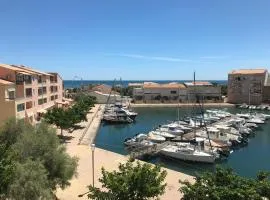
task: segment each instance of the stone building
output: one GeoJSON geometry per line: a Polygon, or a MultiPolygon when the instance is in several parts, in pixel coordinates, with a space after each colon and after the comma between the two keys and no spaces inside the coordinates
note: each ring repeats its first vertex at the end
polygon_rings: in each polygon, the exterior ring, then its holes
{"type": "Polygon", "coordinates": [[[239,104],[243,103],[257,105],[270,100],[270,87],[269,81],[270,83],[268,71],[265,69],[241,69],[239,70],[234,70],[228,74],[228,102],[230,103],[239,104]]]}

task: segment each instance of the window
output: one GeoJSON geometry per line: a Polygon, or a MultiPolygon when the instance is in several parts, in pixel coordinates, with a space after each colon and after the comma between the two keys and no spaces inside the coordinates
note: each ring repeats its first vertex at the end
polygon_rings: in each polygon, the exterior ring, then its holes
{"type": "Polygon", "coordinates": [[[51,96],[51,101],[55,100],[54,99],[54,96],[51,96]]]}
{"type": "Polygon", "coordinates": [[[17,107],[17,112],[21,112],[21,111],[25,110],[25,104],[23,102],[22,104],[18,104],[17,107]]]}
{"type": "Polygon", "coordinates": [[[43,99],[38,99],[38,105],[42,105],[43,103],[43,99]]]}
{"type": "Polygon", "coordinates": [[[15,91],[8,91],[8,99],[13,100],[15,99],[15,91]]]}
{"type": "Polygon", "coordinates": [[[43,101],[43,103],[47,103],[47,98],[44,98],[43,101]]]}
{"type": "Polygon", "coordinates": [[[38,83],[42,83],[42,76],[38,76],[38,83]]]}
{"type": "Polygon", "coordinates": [[[43,94],[43,90],[42,87],[39,87],[38,90],[38,95],[42,95],[43,94]]]}
{"type": "Polygon", "coordinates": [[[47,89],[48,88],[44,87],[41,89],[43,90],[43,94],[46,94],[47,93],[47,89]]]}
{"type": "Polygon", "coordinates": [[[32,88],[27,88],[26,90],[25,88],[25,93],[26,97],[32,97],[32,88]]]}
{"type": "Polygon", "coordinates": [[[58,95],[55,95],[55,99],[58,99],[58,95]]]}
{"type": "Polygon", "coordinates": [[[172,91],[169,93],[173,94],[176,94],[176,91],[172,91]]]}
{"type": "Polygon", "coordinates": [[[31,84],[32,83],[32,79],[31,76],[27,75],[24,76],[25,84],[31,84]]]}
{"type": "Polygon", "coordinates": [[[24,79],[24,75],[20,74],[17,74],[16,77],[16,84],[23,84],[24,79]]]}

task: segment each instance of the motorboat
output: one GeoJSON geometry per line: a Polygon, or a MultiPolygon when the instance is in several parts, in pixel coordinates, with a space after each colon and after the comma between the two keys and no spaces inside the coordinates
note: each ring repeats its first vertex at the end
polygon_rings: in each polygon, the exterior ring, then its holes
{"type": "Polygon", "coordinates": [[[132,138],[126,138],[124,142],[125,145],[128,146],[134,146],[143,141],[147,139],[149,137],[145,134],[141,133],[136,135],[132,138]]]}
{"type": "Polygon", "coordinates": [[[261,119],[256,117],[253,117],[245,121],[248,123],[262,124],[266,123],[264,122],[265,121],[261,119]]]}
{"type": "Polygon", "coordinates": [[[184,134],[184,131],[180,129],[178,129],[176,125],[172,124],[168,125],[164,125],[156,129],[158,131],[170,133],[175,135],[180,136],[184,134]]]}
{"type": "Polygon", "coordinates": [[[104,114],[103,117],[103,121],[106,123],[131,123],[134,121],[128,117],[129,116],[123,115],[112,114],[114,113],[110,114],[104,114]]]}
{"type": "Polygon", "coordinates": [[[161,136],[166,138],[167,139],[172,139],[176,137],[176,135],[171,134],[167,132],[159,131],[151,131],[148,133],[152,133],[152,134],[161,136]]]}
{"type": "Polygon", "coordinates": [[[236,116],[241,118],[248,119],[252,116],[251,115],[247,113],[243,114],[245,113],[237,113],[236,116]]]}
{"type": "Polygon", "coordinates": [[[166,140],[166,138],[162,136],[154,134],[150,132],[148,135],[148,139],[153,142],[160,143],[167,141],[166,140]]]}
{"type": "Polygon", "coordinates": [[[161,150],[160,153],[161,154],[168,157],[185,161],[197,162],[206,163],[214,163],[217,158],[217,157],[215,154],[207,153],[203,151],[197,149],[191,146],[190,145],[190,144],[183,143],[183,144],[175,146],[176,145],[169,145],[161,150]]]}

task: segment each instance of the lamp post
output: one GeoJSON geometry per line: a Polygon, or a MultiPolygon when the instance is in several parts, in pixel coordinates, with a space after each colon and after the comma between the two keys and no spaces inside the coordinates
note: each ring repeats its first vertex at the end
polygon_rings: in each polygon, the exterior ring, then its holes
{"type": "Polygon", "coordinates": [[[92,143],[91,145],[92,157],[92,182],[93,180],[92,185],[94,188],[94,156],[95,144],[92,143]]]}

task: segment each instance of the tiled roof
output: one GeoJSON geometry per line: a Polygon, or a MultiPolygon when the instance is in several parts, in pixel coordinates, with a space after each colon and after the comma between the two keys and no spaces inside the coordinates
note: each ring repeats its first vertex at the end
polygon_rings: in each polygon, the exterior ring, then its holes
{"type": "Polygon", "coordinates": [[[22,72],[26,74],[31,74],[29,75],[33,74],[37,74],[32,72],[31,72],[28,70],[19,68],[15,66],[6,64],[0,64],[0,68],[1,67],[12,70],[16,72],[22,72]]]}
{"type": "Polygon", "coordinates": [[[8,81],[1,79],[0,80],[0,84],[7,85],[11,85],[15,83],[8,81]]]}
{"type": "Polygon", "coordinates": [[[186,88],[185,85],[178,83],[174,82],[165,84],[161,84],[152,82],[145,82],[143,86],[143,88],[152,89],[150,88],[160,89],[164,88],[173,89],[181,89],[186,88]]]}
{"type": "Polygon", "coordinates": [[[245,75],[254,74],[263,74],[268,71],[265,69],[240,69],[238,70],[234,70],[231,72],[229,73],[232,74],[247,74],[245,75]]]}
{"type": "Polygon", "coordinates": [[[29,67],[22,65],[12,65],[21,69],[22,69],[26,70],[40,74],[50,76],[52,76],[52,74],[47,73],[39,71],[40,70],[33,69],[29,67]]]}
{"type": "Polygon", "coordinates": [[[51,74],[50,74],[36,70],[29,67],[28,67],[21,65],[12,65],[4,64],[0,64],[0,67],[6,68],[12,70],[16,72],[21,72],[27,74],[35,74],[46,75],[51,76],[51,74]]]}
{"type": "Polygon", "coordinates": [[[211,83],[207,81],[195,81],[195,83],[193,82],[185,82],[184,84],[187,86],[196,86],[194,85],[199,86],[212,86],[212,83],[211,83]]]}
{"type": "Polygon", "coordinates": [[[120,94],[117,92],[113,91],[111,92],[112,87],[108,85],[102,84],[94,86],[91,90],[100,92],[104,94],[111,94],[109,93],[114,94],[120,94]]]}

